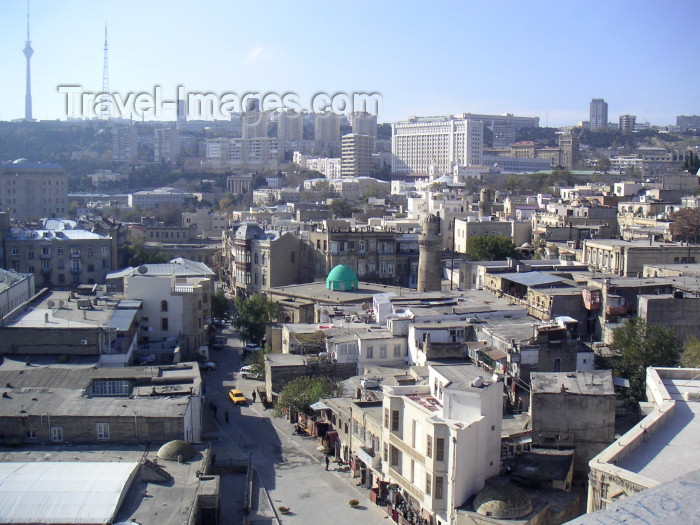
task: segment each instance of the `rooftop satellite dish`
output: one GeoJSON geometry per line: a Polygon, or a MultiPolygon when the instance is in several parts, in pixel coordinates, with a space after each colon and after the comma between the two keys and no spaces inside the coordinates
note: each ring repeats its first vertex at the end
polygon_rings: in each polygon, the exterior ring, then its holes
{"type": "Polygon", "coordinates": [[[55,306],[55,302],[53,300],[49,300],[48,302],[47,300],[47,305],[49,309],[53,309],[55,306]]]}
{"type": "Polygon", "coordinates": [[[149,271],[148,270],[147,266],[143,265],[142,265],[138,267],[137,271],[141,274],[145,274],[149,271]]]}
{"type": "Polygon", "coordinates": [[[63,307],[65,303],[66,302],[62,299],[60,299],[58,304],[59,308],[59,309],[63,307]]]}

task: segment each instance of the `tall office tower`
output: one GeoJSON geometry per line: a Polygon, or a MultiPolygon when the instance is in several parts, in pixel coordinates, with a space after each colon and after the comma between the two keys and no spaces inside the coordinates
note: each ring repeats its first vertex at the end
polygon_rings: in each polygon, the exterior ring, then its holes
{"type": "Polygon", "coordinates": [[[339,145],[341,141],[340,138],[340,120],[338,114],[331,112],[326,112],[322,113],[315,113],[314,120],[314,140],[323,144],[324,145],[339,145]]]}
{"type": "Polygon", "coordinates": [[[25,106],[25,121],[32,121],[32,107],[31,88],[30,65],[30,60],[33,54],[33,50],[31,46],[29,26],[29,6],[27,6],[27,38],[23,52],[26,58],[26,83],[25,106]]]}
{"type": "Polygon", "coordinates": [[[259,138],[267,138],[268,132],[268,125],[269,121],[267,112],[260,109],[260,101],[257,99],[252,99],[247,101],[245,110],[241,117],[242,134],[242,138],[246,139],[259,138]]]}
{"type": "Polygon", "coordinates": [[[414,117],[407,121],[392,123],[392,173],[407,173],[428,174],[432,165],[439,173],[451,173],[454,167],[481,166],[483,162],[483,122],[468,119],[461,116],[449,116],[445,117],[414,117]]]}
{"type": "Polygon", "coordinates": [[[111,115],[111,96],[109,93],[109,82],[108,59],[107,25],[105,23],[105,37],[104,48],[103,71],[103,75],[102,94],[100,102],[100,119],[109,119],[111,115]]]}
{"type": "Polygon", "coordinates": [[[371,175],[373,170],[373,160],[372,156],[375,148],[375,139],[369,135],[362,135],[353,133],[342,136],[341,165],[341,171],[342,177],[367,177],[371,175]]]}
{"type": "Polygon", "coordinates": [[[370,135],[376,142],[377,136],[377,116],[366,112],[356,112],[351,115],[352,133],[360,135],[370,135]]]}
{"type": "Polygon", "coordinates": [[[560,162],[563,167],[567,169],[571,169],[575,168],[579,161],[580,142],[578,136],[575,135],[569,132],[559,134],[559,148],[561,153],[560,162]]]}
{"type": "Polygon", "coordinates": [[[154,162],[176,162],[179,160],[180,148],[180,143],[179,130],[171,127],[167,127],[154,130],[154,162]]]}
{"type": "Polygon", "coordinates": [[[608,120],[608,104],[601,98],[599,99],[592,99],[590,105],[590,129],[593,131],[607,128],[608,120]]]}
{"type": "Polygon", "coordinates": [[[291,110],[288,110],[277,113],[277,138],[284,141],[299,141],[303,140],[303,113],[291,110]]]}
{"type": "Polygon", "coordinates": [[[626,114],[619,117],[619,129],[622,131],[633,131],[636,123],[636,117],[637,116],[633,115],[626,114]]]}

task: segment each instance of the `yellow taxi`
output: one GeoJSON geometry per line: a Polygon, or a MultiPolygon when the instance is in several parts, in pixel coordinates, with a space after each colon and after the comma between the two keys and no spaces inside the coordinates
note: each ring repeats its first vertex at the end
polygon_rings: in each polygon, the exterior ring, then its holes
{"type": "Polygon", "coordinates": [[[231,400],[234,404],[241,405],[245,405],[247,402],[246,398],[242,392],[243,391],[241,391],[237,389],[231,389],[229,392],[229,396],[231,400]]]}

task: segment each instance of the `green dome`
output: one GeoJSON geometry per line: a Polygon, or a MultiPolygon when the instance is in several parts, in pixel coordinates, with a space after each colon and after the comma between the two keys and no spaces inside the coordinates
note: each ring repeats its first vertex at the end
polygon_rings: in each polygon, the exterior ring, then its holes
{"type": "Polygon", "coordinates": [[[328,275],[326,281],[326,288],[330,290],[341,291],[358,290],[358,279],[353,269],[343,264],[335,266],[328,275]]]}

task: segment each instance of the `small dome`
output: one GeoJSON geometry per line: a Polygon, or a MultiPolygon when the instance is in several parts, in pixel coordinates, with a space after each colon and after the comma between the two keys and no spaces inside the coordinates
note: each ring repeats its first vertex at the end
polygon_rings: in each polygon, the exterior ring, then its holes
{"type": "Polygon", "coordinates": [[[263,230],[257,223],[248,222],[240,225],[235,234],[235,239],[248,240],[262,238],[264,234],[263,230]]]}
{"type": "Polygon", "coordinates": [[[181,440],[173,440],[163,445],[158,451],[157,456],[162,459],[174,461],[178,461],[178,457],[182,457],[182,461],[191,459],[196,453],[194,448],[191,444],[181,440]]]}
{"type": "Polygon", "coordinates": [[[479,492],[475,498],[473,504],[475,511],[482,516],[487,516],[499,519],[514,519],[521,518],[531,513],[533,508],[530,498],[523,489],[507,482],[492,482],[479,492]]]}
{"type": "Polygon", "coordinates": [[[358,279],[353,269],[343,264],[335,266],[328,275],[326,281],[326,288],[330,290],[341,291],[357,290],[359,286],[358,279]]]}

